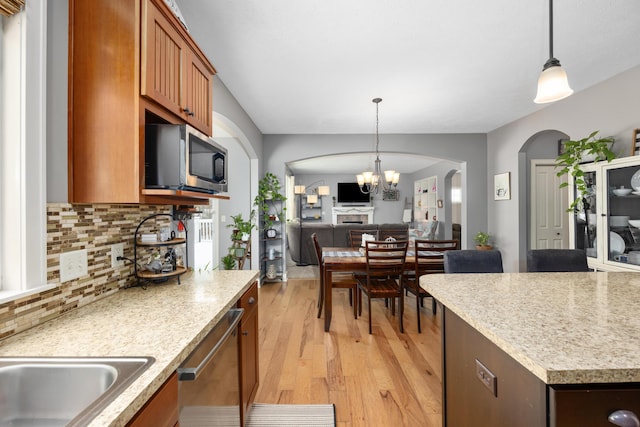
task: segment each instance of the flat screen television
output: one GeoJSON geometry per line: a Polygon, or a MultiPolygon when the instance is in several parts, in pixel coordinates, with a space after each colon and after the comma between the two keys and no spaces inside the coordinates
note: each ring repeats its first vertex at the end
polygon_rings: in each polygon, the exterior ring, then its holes
{"type": "Polygon", "coordinates": [[[370,198],[369,194],[363,194],[360,190],[360,188],[357,182],[337,182],[337,194],[338,192],[337,201],[340,203],[370,203],[370,198]]]}

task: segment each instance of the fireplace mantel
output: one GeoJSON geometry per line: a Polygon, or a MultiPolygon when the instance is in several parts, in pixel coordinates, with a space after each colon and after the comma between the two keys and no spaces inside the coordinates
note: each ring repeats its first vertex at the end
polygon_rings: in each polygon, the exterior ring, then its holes
{"type": "Polygon", "coordinates": [[[372,224],[374,223],[373,219],[374,207],[356,206],[345,206],[341,207],[332,207],[332,223],[337,224],[347,222],[361,222],[364,224],[372,224]]]}

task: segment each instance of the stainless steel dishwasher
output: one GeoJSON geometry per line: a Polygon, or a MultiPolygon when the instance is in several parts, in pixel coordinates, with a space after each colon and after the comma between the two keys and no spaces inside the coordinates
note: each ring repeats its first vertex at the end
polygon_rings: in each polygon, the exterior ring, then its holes
{"type": "Polygon", "coordinates": [[[238,326],[243,313],[244,309],[231,309],[189,356],[177,370],[179,383],[179,402],[180,408],[179,423],[181,427],[228,426],[240,426],[240,396],[239,373],[238,326]]]}

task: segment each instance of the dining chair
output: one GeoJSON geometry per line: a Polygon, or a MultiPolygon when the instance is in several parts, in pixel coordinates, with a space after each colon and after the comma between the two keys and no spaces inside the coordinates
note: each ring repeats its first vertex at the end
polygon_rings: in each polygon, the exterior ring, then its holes
{"type": "MultiPolygon", "coordinates": [[[[349,300],[350,304],[353,308],[354,314],[354,318],[357,318],[357,300],[353,300],[357,297],[357,283],[352,273],[344,272],[333,272],[331,287],[334,288],[345,288],[349,289],[349,300]]],[[[322,260],[322,253],[316,233],[312,233],[311,237],[318,262],[320,279],[319,284],[320,282],[317,309],[318,307],[317,318],[320,318],[323,306],[324,300],[325,285],[324,280],[324,264],[322,260]]]]}
{"type": "Polygon", "coordinates": [[[416,308],[417,314],[418,332],[421,333],[421,321],[420,308],[423,304],[423,298],[432,297],[432,312],[435,316],[437,307],[436,300],[427,291],[420,287],[420,277],[427,274],[431,274],[444,273],[444,255],[446,251],[455,250],[459,250],[459,244],[458,240],[415,240],[415,262],[412,270],[406,271],[403,277],[405,291],[409,291],[416,296],[416,308]]]}
{"type": "Polygon", "coordinates": [[[384,241],[389,238],[393,238],[395,240],[409,240],[408,228],[406,229],[385,229],[379,230],[379,240],[384,241]]]}
{"type": "Polygon", "coordinates": [[[527,251],[527,272],[586,272],[590,271],[587,262],[586,252],[581,249],[536,249],[527,251]]]}
{"type": "Polygon", "coordinates": [[[408,243],[406,240],[393,242],[377,241],[365,241],[366,275],[357,275],[358,289],[358,298],[359,314],[362,315],[362,293],[367,294],[368,306],[369,334],[372,334],[372,313],[371,300],[376,298],[391,299],[392,314],[395,315],[395,299],[398,298],[399,324],[399,331],[403,333],[403,314],[404,304],[402,280],[408,243]]]}
{"type": "Polygon", "coordinates": [[[499,250],[458,250],[456,251],[448,251],[444,253],[444,267],[445,273],[503,273],[503,268],[501,254],[499,250]]]}
{"type": "Polygon", "coordinates": [[[379,240],[379,230],[375,229],[368,230],[362,229],[356,229],[354,230],[349,230],[349,241],[352,248],[360,248],[362,245],[362,234],[368,234],[374,236],[374,240],[379,240]]]}

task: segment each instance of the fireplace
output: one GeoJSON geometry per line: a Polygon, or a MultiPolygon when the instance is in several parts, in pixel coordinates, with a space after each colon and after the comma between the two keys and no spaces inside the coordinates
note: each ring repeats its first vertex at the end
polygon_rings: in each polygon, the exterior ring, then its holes
{"type": "Polygon", "coordinates": [[[374,207],[352,206],[348,207],[336,207],[332,208],[332,223],[335,224],[347,223],[370,224],[374,223],[373,219],[374,207]]]}

